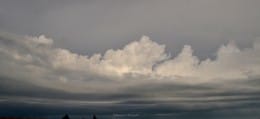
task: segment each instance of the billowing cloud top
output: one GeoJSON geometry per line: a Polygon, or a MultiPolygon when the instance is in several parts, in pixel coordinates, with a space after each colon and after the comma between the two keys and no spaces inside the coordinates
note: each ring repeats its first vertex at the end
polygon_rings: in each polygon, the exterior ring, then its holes
{"type": "MultiPolygon", "coordinates": [[[[86,75],[99,76],[104,76],[112,79],[129,80],[125,77],[131,78],[132,77],[144,76],[150,79],[174,79],[178,80],[181,78],[196,78],[197,81],[204,79],[211,81],[215,79],[247,79],[250,77],[254,77],[259,76],[260,72],[260,53],[259,55],[260,47],[259,49],[260,43],[256,40],[252,48],[249,48],[241,50],[236,46],[234,42],[230,42],[229,44],[221,46],[216,54],[216,59],[199,60],[198,57],[194,56],[191,46],[185,45],[180,53],[175,57],[171,57],[170,54],[165,52],[165,46],[152,41],[149,37],[143,36],[140,40],[129,43],[124,48],[115,50],[111,49],[107,50],[103,55],[99,54],[95,54],[91,57],[73,53],[66,49],[56,48],[53,45],[53,40],[45,37],[44,35],[37,37],[33,37],[25,36],[27,37],[14,36],[2,33],[1,36],[1,62],[2,66],[7,67],[1,70],[2,75],[8,76],[26,77],[29,79],[37,77],[40,80],[58,80],[62,81],[79,80],[92,80],[85,77],[86,75]],[[6,73],[12,70],[18,73],[10,75],[6,73]],[[71,74],[62,73],[67,71],[71,74]]],[[[143,81],[143,78],[138,79],[143,81]]]]}

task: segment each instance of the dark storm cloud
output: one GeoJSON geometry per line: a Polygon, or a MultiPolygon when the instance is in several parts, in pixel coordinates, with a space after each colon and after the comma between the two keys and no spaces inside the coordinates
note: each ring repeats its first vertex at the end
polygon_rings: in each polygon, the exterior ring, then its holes
{"type": "MultiPolygon", "coordinates": [[[[108,118],[112,118],[113,116],[110,114],[114,114],[115,118],[118,116],[128,118],[132,115],[138,115],[134,118],[173,118],[173,117],[185,119],[190,117],[197,118],[239,118],[244,119],[242,118],[251,119],[259,117],[259,106],[260,106],[258,101],[249,101],[247,102],[237,102],[239,103],[230,102],[225,106],[218,104],[214,106],[210,106],[202,108],[197,105],[192,108],[185,108],[179,105],[171,105],[167,104],[167,105],[162,104],[156,105],[146,105],[142,104],[138,105],[116,105],[118,104],[110,105],[103,105],[97,106],[87,105],[79,107],[71,106],[66,103],[62,106],[56,106],[52,105],[50,106],[45,106],[41,104],[34,104],[12,103],[1,103],[1,107],[6,109],[0,112],[1,115],[19,115],[24,116],[33,115],[37,116],[42,115],[43,117],[47,115],[62,115],[65,113],[69,112],[76,115],[78,114],[89,115],[93,113],[97,113],[100,119],[102,115],[107,114],[108,118]]],[[[55,117],[58,118],[60,117],[55,117]]]]}

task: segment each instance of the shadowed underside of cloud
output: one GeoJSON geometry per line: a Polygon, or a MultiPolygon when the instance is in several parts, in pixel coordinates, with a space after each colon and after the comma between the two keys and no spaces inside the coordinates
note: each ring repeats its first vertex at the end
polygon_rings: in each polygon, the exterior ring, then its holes
{"type": "Polygon", "coordinates": [[[182,50],[176,57],[172,57],[170,53],[166,53],[165,46],[157,43],[144,36],[140,40],[129,43],[121,49],[109,49],[103,54],[95,54],[91,56],[86,56],[70,52],[69,50],[54,47],[53,40],[43,36],[37,37],[23,36],[19,36],[7,33],[0,33],[0,86],[1,102],[19,102],[18,99],[22,102],[37,104],[58,105],[64,103],[74,105],[122,105],[136,105],[148,108],[160,105],[171,106],[189,109],[196,109],[198,104],[203,109],[210,109],[210,107],[233,107],[237,105],[249,105],[254,103],[258,103],[257,110],[259,106],[260,62],[260,43],[257,39],[252,47],[253,48],[239,49],[233,41],[226,45],[221,46],[216,53],[216,59],[211,59],[201,60],[193,54],[191,46],[185,45],[182,50]]]}

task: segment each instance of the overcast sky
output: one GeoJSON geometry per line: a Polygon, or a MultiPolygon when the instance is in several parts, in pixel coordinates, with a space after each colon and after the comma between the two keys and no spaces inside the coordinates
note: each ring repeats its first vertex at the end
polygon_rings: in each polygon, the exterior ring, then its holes
{"type": "Polygon", "coordinates": [[[0,109],[0,115],[30,115],[30,111],[36,115],[55,115],[67,112],[76,114],[93,113],[125,113],[151,114],[169,118],[189,118],[189,114],[199,118],[254,118],[259,117],[260,107],[260,22],[260,0],[254,0],[117,0],[0,0],[0,106],[6,107],[6,110],[0,109]],[[229,115],[230,112],[237,112],[241,115],[229,115]],[[19,112],[24,109],[28,110],[25,112],[19,112]],[[54,110],[58,113],[50,113],[54,110]],[[115,110],[110,110],[111,106],[115,110]]]}
{"type": "Polygon", "coordinates": [[[167,48],[170,52],[174,54],[178,53],[183,45],[188,44],[192,45],[197,55],[204,58],[211,55],[221,44],[226,43],[230,40],[235,40],[242,47],[249,47],[254,39],[259,36],[260,28],[259,22],[260,18],[258,5],[260,4],[259,0],[195,0],[166,0],[160,1],[156,0],[130,1],[113,0],[109,1],[94,0],[90,1],[80,0],[69,1],[49,0],[1,0],[0,9],[1,20],[0,25],[1,30],[14,33],[37,36],[43,34],[54,39],[58,46],[70,49],[75,52],[79,52],[83,54],[104,53],[107,49],[114,48],[119,48],[132,41],[138,39],[143,35],[147,35],[157,42],[164,44],[170,44],[167,48]]]}

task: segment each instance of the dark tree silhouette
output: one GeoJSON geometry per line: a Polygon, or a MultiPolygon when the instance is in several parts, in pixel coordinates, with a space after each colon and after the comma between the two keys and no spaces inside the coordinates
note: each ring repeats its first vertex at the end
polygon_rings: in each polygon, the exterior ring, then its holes
{"type": "Polygon", "coordinates": [[[93,116],[93,119],[97,119],[95,113],[93,116]]]}
{"type": "Polygon", "coordinates": [[[63,119],[70,119],[68,115],[69,114],[65,114],[62,118],[63,119]]]}

